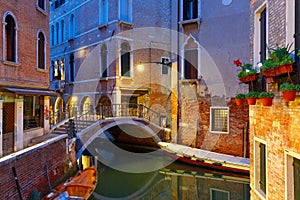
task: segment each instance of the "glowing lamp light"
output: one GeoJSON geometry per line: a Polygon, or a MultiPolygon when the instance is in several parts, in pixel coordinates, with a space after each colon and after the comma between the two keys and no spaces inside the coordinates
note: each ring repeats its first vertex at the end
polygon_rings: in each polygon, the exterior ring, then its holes
{"type": "Polygon", "coordinates": [[[137,67],[137,70],[141,72],[142,71],[144,71],[144,66],[141,64],[140,63],[137,67]]]}

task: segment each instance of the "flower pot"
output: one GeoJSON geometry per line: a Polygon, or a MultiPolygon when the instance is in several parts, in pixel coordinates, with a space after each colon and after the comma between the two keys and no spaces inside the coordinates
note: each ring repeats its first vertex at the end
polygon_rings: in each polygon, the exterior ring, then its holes
{"type": "Polygon", "coordinates": [[[244,77],[241,77],[240,80],[241,82],[245,83],[256,80],[258,77],[258,75],[256,74],[251,74],[244,77]]]}
{"type": "Polygon", "coordinates": [[[263,106],[271,106],[272,104],[272,102],[273,98],[263,98],[261,99],[263,106]]]}
{"type": "Polygon", "coordinates": [[[247,101],[248,105],[255,105],[256,103],[256,98],[247,98],[247,101]]]}
{"type": "Polygon", "coordinates": [[[287,64],[280,66],[277,68],[276,69],[276,73],[277,75],[284,74],[290,72],[294,71],[293,70],[293,65],[291,64],[287,64]]]}
{"type": "Polygon", "coordinates": [[[236,104],[239,106],[243,104],[244,100],[245,99],[235,99],[236,104]]]}
{"type": "Polygon", "coordinates": [[[291,90],[293,91],[282,91],[283,99],[286,101],[294,101],[296,97],[296,90],[291,90]]]}
{"type": "Polygon", "coordinates": [[[276,72],[275,69],[272,69],[262,72],[263,75],[268,77],[272,76],[276,76],[276,72]]]}

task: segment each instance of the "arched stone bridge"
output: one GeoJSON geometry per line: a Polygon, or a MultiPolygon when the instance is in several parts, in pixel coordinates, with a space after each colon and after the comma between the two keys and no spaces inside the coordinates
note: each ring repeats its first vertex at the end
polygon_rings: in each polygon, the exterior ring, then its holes
{"type": "MultiPolygon", "coordinates": [[[[78,130],[77,134],[77,138],[80,139],[80,148],[77,152],[77,157],[79,157],[90,144],[95,140],[103,138],[115,143],[156,148],[158,148],[158,141],[166,141],[170,140],[170,130],[160,126],[162,121],[164,126],[166,124],[161,120],[166,120],[160,114],[157,118],[160,120],[155,120],[160,123],[155,123],[148,120],[144,115],[139,112],[136,112],[136,115],[131,115],[124,117],[120,116],[112,116],[106,117],[101,114],[95,115],[97,120],[94,120],[94,123],[82,129],[78,128],[84,117],[80,121],[79,118],[75,118],[75,123],[78,130]]],[[[137,107],[139,111],[141,111],[146,108],[137,107]]],[[[149,117],[149,109],[147,112],[149,117]]]]}

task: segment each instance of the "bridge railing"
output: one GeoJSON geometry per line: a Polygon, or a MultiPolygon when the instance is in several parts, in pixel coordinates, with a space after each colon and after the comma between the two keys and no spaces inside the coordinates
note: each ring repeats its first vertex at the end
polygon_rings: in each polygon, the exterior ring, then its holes
{"type": "Polygon", "coordinates": [[[147,107],[141,104],[113,104],[111,105],[100,105],[96,111],[100,118],[100,119],[104,119],[109,117],[137,117],[146,119],[151,122],[163,127],[165,127],[169,126],[169,120],[168,120],[166,115],[163,115],[155,111],[154,111],[147,107]]]}

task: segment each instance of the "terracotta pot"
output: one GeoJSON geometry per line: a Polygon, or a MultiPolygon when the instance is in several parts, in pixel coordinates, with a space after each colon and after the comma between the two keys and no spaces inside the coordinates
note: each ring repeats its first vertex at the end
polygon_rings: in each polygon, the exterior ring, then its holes
{"type": "Polygon", "coordinates": [[[236,104],[239,106],[243,104],[244,100],[245,99],[235,99],[236,104]]]}
{"type": "Polygon", "coordinates": [[[268,77],[272,76],[276,76],[276,72],[275,69],[272,69],[262,72],[263,75],[268,77]]]}
{"type": "Polygon", "coordinates": [[[261,98],[261,99],[263,106],[271,106],[272,104],[272,102],[273,98],[261,98]]]}
{"type": "Polygon", "coordinates": [[[241,82],[245,83],[256,80],[258,77],[258,75],[256,74],[252,74],[241,78],[240,79],[241,82]]]}
{"type": "Polygon", "coordinates": [[[256,98],[247,98],[247,101],[248,105],[255,105],[256,103],[256,98]]]}
{"type": "Polygon", "coordinates": [[[283,99],[286,101],[294,101],[296,97],[296,90],[291,90],[293,91],[282,91],[283,99]]]}
{"type": "Polygon", "coordinates": [[[284,74],[290,72],[294,71],[293,70],[293,65],[291,64],[287,64],[285,65],[280,66],[276,69],[276,73],[277,75],[284,74]]]}

